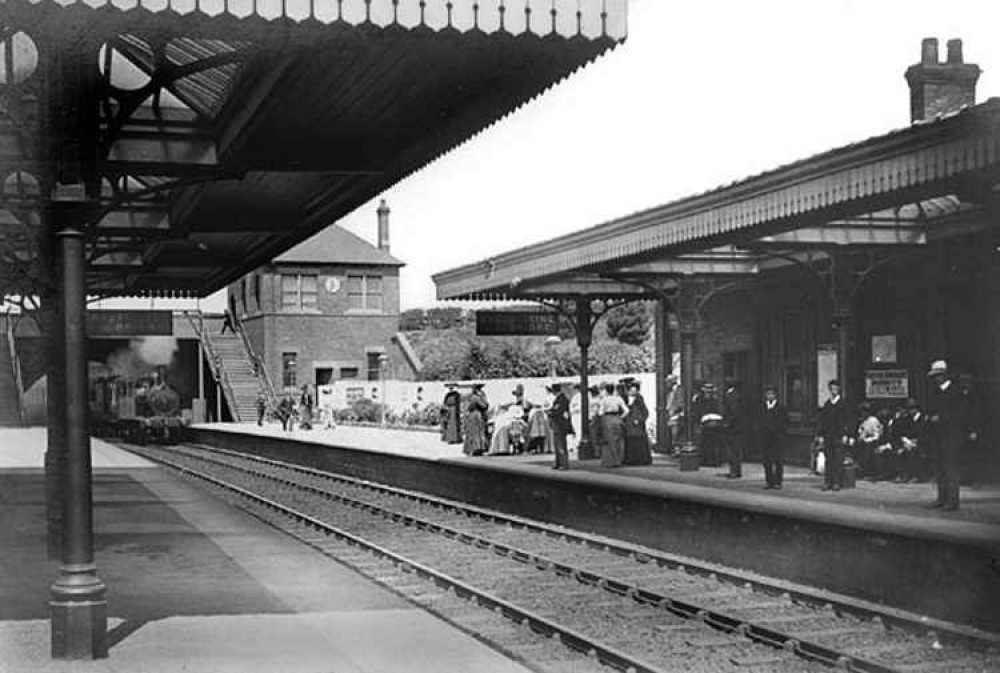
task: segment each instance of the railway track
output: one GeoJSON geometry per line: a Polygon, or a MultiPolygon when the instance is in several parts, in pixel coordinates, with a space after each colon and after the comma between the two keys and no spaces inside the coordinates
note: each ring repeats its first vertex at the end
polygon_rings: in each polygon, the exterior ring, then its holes
{"type": "Polygon", "coordinates": [[[824,594],[698,564],[652,550],[425,495],[293,465],[209,447],[185,446],[172,449],[129,449],[205,481],[249,511],[382,582],[458,624],[496,644],[542,671],[585,670],[598,664],[624,671],[803,671],[839,669],[877,673],[970,672],[1000,671],[1000,638],[938,622],[930,633],[925,619],[852,601],[841,601],[824,594]],[[531,628],[511,629],[510,623],[484,625],[499,615],[531,628]],[[553,652],[553,640],[570,648],[557,648],[568,660],[553,652]]]}

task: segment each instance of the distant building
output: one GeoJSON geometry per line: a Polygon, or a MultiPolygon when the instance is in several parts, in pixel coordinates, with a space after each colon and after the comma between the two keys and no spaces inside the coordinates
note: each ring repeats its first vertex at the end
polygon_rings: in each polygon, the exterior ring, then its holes
{"type": "Polygon", "coordinates": [[[378,247],[334,224],[227,287],[228,309],[241,320],[254,352],[263,359],[275,389],[357,380],[362,390],[365,382],[381,379],[412,380],[420,366],[399,329],[400,300],[399,269],[405,264],[389,253],[388,208],[383,200],[378,210],[378,247]]]}

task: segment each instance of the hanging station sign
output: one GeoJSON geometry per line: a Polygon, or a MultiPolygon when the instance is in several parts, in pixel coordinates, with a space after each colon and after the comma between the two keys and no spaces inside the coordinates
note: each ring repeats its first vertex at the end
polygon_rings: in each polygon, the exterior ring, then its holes
{"type": "Polygon", "coordinates": [[[865,397],[871,399],[905,399],[909,397],[908,370],[904,369],[893,369],[889,370],[865,370],[865,397]]]}
{"type": "Polygon", "coordinates": [[[86,314],[86,332],[89,337],[104,336],[173,336],[173,316],[172,311],[166,310],[89,310],[86,314]]]}
{"type": "Polygon", "coordinates": [[[522,311],[476,310],[476,334],[480,336],[549,336],[558,334],[560,326],[560,316],[554,312],[540,310],[522,311]]]}

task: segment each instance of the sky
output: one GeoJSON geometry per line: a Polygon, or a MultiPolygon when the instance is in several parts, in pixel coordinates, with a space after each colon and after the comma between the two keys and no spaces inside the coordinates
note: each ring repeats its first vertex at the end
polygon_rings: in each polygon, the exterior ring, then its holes
{"type": "MultiPolygon", "coordinates": [[[[713,188],[803,157],[909,125],[909,98],[903,71],[919,60],[922,37],[938,37],[943,59],[947,39],[963,38],[965,60],[982,66],[976,101],[1000,95],[1000,3],[995,0],[630,0],[628,41],[523,108],[351,214],[339,224],[374,243],[378,198],[386,198],[391,208],[391,252],[407,264],[402,271],[402,309],[434,306],[433,274],[713,188]]],[[[202,306],[221,310],[224,303],[214,298],[202,306]]]]}

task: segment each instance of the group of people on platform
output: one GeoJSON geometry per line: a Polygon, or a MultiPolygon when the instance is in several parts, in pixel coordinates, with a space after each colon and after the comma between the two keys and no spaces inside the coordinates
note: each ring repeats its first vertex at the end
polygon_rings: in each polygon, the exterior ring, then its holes
{"type": "Polygon", "coordinates": [[[473,384],[464,401],[455,383],[449,383],[441,408],[441,441],[463,445],[463,452],[470,456],[530,453],[553,453],[555,457],[554,469],[569,469],[569,451],[588,435],[595,456],[600,458],[603,467],[652,464],[650,443],[646,428],[649,412],[636,378],[625,378],[616,383],[610,382],[588,388],[588,430],[584,433],[581,384],[557,382],[546,387],[547,399],[541,402],[525,400],[524,386],[519,384],[511,391],[512,400],[492,407],[486,397],[483,384],[473,384]]]}
{"type": "MultiPolygon", "coordinates": [[[[945,361],[937,360],[928,373],[933,383],[925,408],[914,397],[895,407],[862,402],[854,411],[847,405],[838,379],[828,382],[829,397],[820,408],[811,459],[813,472],[824,475],[823,490],[838,491],[845,485],[845,469],[852,469],[855,475],[872,481],[923,482],[935,478],[938,498],[932,506],[955,511],[959,506],[959,460],[963,447],[978,439],[971,401],[971,385],[952,376],[945,361]]],[[[763,462],[766,489],[782,489],[788,414],[775,387],[767,387],[753,417],[746,416],[738,382],[729,381],[721,399],[712,383],[703,383],[690,401],[694,434],[701,465],[716,466],[728,461],[729,469],[725,477],[741,478],[744,448],[754,441],[763,462]]],[[[667,379],[668,446],[678,443],[683,431],[684,399],[674,376],[667,379]]]]}
{"type": "Polygon", "coordinates": [[[953,377],[944,359],[933,362],[928,374],[932,382],[925,409],[912,397],[899,409],[876,408],[867,402],[860,405],[857,414],[852,414],[843,398],[839,381],[829,382],[830,397],[820,409],[816,447],[824,456],[824,490],[838,491],[844,486],[844,465],[852,465],[860,475],[873,480],[926,481],[933,475],[937,488],[937,499],[931,506],[953,511],[959,508],[959,459],[963,448],[978,439],[970,383],[953,377]]]}
{"type": "MultiPolygon", "coordinates": [[[[328,405],[320,406],[318,417],[313,385],[304,384],[299,391],[292,388],[287,389],[280,397],[276,408],[273,412],[274,417],[286,432],[292,432],[297,421],[300,429],[311,430],[314,423],[319,422],[325,429],[333,429],[336,425],[332,408],[328,405]]],[[[268,415],[268,397],[262,390],[256,397],[257,423],[258,427],[264,425],[268,415]]]]}

